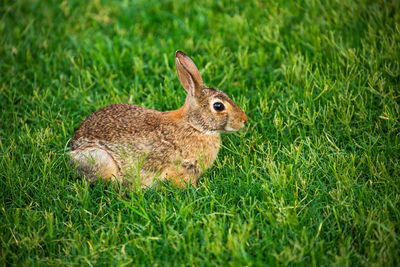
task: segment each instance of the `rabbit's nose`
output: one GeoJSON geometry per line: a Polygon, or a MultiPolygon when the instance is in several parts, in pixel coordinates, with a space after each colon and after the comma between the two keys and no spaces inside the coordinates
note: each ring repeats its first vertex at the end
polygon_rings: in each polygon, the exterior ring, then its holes
{"type": "Polygon", "coordinates": [[[246,114],[243,114],[243,115],[242,119],[245,124],[248,122],[248,118],[246,114]]]}

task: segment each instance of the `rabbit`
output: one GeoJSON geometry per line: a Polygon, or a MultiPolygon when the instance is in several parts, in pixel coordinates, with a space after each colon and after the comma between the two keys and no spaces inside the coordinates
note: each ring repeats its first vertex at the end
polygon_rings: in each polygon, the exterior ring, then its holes
{"type": "Polygon", "coordinates": [[[243,128],[248,121],[248,117],[233,101],[228,95],[221,91],[205,86],[199,71],[193,61],[184,53],[178,50],[175,54],[175,61],[178,77],[187,94],[184,105],[176,110],[162,112],[127,103],[113,104],[102,108],[91,114],[83,121],[75,132],[71,140],[70,158],[79,175],[84,177],[91,182],[95,182],[99,180],[114,181],[132,185],[138,181],[141,188],[151,187],[159,180],[166,180],[179,187],[184,188],[187,184],[195,187],[201,173],[212,166],[216,158],[221,145],[220,133],[237,131],[243,128]]]}

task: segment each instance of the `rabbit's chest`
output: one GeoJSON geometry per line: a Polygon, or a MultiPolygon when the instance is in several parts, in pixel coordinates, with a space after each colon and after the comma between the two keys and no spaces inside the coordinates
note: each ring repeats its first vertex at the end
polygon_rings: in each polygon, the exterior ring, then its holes
{"type": "Polygon", "coordinates": [[[201,169],[207,169],[211,167],[217,156],[220,148],[220,136],[202,136],[187,142],[183,144],[185,145],[180,149],[179,157],[182,163],[182,167],[186,168],[189,171],[197,172],[201,172],[201,169]]]}

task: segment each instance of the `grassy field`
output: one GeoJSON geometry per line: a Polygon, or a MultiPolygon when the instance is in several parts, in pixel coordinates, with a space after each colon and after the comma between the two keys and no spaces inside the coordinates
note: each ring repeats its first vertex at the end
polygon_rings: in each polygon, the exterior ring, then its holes
{"type": "Polygon", "coordinates": [[[357,265],[398,266],[400,261],[400,2],[396,1],[252,1],[40,1],[9,1],[0,2],[0,265],[18,264],[37,265],[230,265],[234,266],[289,265],[357,265]],[[201,176],[199,189],[180,190],[166,184],[157,189],[131,191],[102,184],[92,186],[74,177],[66,156],[73,132],[87,115],[99,108],[112,103],[127,102],[161,110],[176,109],[184,103],[185,93],[175,73],[174,53],[179,48],[192,57],[201,71],[206,84],[227,92],[249,116],[249,125],[238,134],[222,136],[223,146],[214,167],[201,176]]]}

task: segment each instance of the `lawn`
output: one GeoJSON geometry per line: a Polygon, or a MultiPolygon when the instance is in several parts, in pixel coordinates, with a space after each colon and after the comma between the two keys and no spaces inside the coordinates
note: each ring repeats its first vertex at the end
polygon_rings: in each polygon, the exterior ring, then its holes
{"type": "Polygon", "coordinates": [[[326,265],[351,266],[355,265],[398,266],[400,262],[400,3],[396,1],[227,1],[79,1],[5,0],[0,5],[0,265],[186,265],[205,266],[326,265]],[[66,155],[73,132],[88,114],[108,104],[126,102],[160,110],[177,109],[184,103],[185,92],[179,83],[174,64],[174,53],[178,48],[191,56],[201,71],[205,84],[226,91],[248,115],[249,123],[241,132],[222,136],[223,145],[214,166],[201,176],[198,189],[191,187],[182,190],[166,183],[156,189],[134,190],[102,183],[91,185],[75,176],[66,155]]]}

